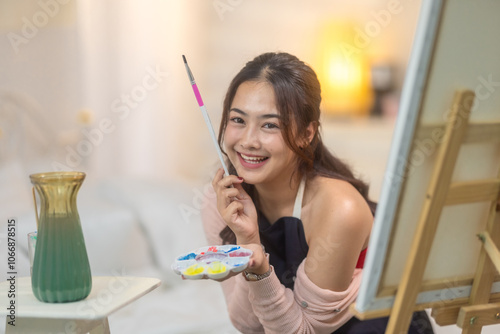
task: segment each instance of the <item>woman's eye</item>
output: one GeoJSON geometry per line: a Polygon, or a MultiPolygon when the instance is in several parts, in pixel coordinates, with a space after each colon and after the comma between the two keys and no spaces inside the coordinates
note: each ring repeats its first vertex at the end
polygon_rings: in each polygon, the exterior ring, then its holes
{"type": "Polygon", "coordinates": [[[230,120],[231,122],[238,123],[244,123],[243,119],[239,117],[231,117],[230,120]]]}
{"type": "Polygon", "coordinates": [[[265,123],[263,127],[269,129],[279,129],[279,126],[277,124],[273,123],[265,123]]]}

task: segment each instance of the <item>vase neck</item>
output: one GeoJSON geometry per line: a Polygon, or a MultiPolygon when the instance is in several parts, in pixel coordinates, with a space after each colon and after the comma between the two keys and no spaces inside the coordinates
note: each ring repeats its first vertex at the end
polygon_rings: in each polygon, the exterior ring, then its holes
{"type": "Polygon", "coordinates": [[[53,173],[37,174],[31,176],[31,180],[40,198],[40,216],[48,215],[65,216],[70,216],[78,214],[76,203],[77,193],[82,184],[85,174],[81,173],[67,172],[57,172],[53,173]],[[78,174],[84,174],[82,176],[78,174]]]}

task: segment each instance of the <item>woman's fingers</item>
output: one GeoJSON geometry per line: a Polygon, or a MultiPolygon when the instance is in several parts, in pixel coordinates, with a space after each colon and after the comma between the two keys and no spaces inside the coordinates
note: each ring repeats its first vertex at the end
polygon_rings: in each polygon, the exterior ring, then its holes
{"type": "Polygon", "coordinates": [[[217,182],[217,187],[221,189],[225,188],[229,188],[233,186],[242,182],[242,179],[236,176],[232,175],[224,177],[217,182]]]}
{"type": "Polygon", "coordinates": [[[224,176],[224,169],[219,169],[214,177],[212,181],[212,185],[217,195],[217,207],[220,214],[228,224],[235,221],[239,212],[243,212],[244,206],[242,203],[238,203],[237,199],[245,198],[246,194],[241,185],[243,179],[235,175],[224,176]]]}
{"type": "Polygon", "coordinates": [[[217,191],[219,181],[223,178],[223,173],[224,173],[223,169],[220,168],[216,173],[212,181],[212,185],[215,191],[216,189],[217,191]]]}
{"type": "Polygon", "coordinates": [[[230,224],[234,223],[238,217],[239,213],[243,211],[244,207],[242,203],[238,201],[232,201],[225,209],[223,215],[224,220],[230,224]]]}
{"type": "Polygon", "coordinates": [[[265,272],[269,269],[268,265],[269,265],[265,252],[262,245],[255,243],[249,244],[243,244],[239,246],[252,250],[253,253],[249,260],[248,267],[249,271],[261,273],[265,272]]]}
{"type": "Polygon", "coordinates": [[[217,205],[218,209],[221,213],[226,210],[227,210],[227,206],[239,195],[239,193],[238,189],[234,188],[225,188],[217,192],[217,205]]]}
{"type": "Polygon", "coordinates": [[[243,200],[250,199],[249,195],[246,192],[243,187],[241,183],[243,182],[243,181],[240,183],[235,183],[234,186],[238,191],[238,196],[236,196],[238,199],[243,200]]]}
{"type": "Polygon", "coordinates": [[[235,175],[224,176],[224,172],[223,169],[219,169],[214,177],[213,182],[212,180],[212,185],[215,190],[220,189],[229,188],[236,184],[241,184],[243,181],[243,179],[235,175]]]}
{"type": "Polygon", "coordinates": [[[217,196],[217,208],[224,221],[235,234],[238,240],[252,242],[259,239],[258,234],[257,216],[254,204],[252,200],[242,187],[243,179],[235,175],[224,176],[224,171],[219,169],[213,179],[212,184],[217,196]]]}
{"type": "MultiPolygon", "coordinates": [[[[224,171],[221,169],[219,169],[214,177],[212,181],[212,185],[217,195],[218,201],[224,203],[219,203],[220,205],[227,206],[231,201],[240,196],[240,192],[243,191],[244,192],[241,186],[243,179],[238,177],[234,175],[225,176],[223,175],[224,171]]],[[[219,211],[223,207],[219,206],[219,211]]]]}
{"type": "Polygon", "coordinates": [[[240,192],[237,188],[225,188],[223,189],[220,192],[222,196],[223,197],[227,199],[231,199],[239,196],[240,192]]]}

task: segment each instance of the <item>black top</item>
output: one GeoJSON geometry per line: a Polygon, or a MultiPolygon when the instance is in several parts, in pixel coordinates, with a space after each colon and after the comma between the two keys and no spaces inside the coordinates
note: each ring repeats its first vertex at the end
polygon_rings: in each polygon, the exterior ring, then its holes
{"type": "Polygon", "coordinates": [[[265,248],[265,251],[270,254],[269,261],[281,283],[288,288],[293,289],[296,272],[300,263],[307,257],[308,247],[305,237],[302,221],[295,217],[283,217],[279,219],[271,225],[266,217],[259,213],[258,221],[261,241],[265,248]]]}
{"type": "MultiPolygon", "coordinates": [[[[266,217],[259,213],[258,221],[260,233],[261,241],[265,248],[266,252],[270,254],[269,261],[282,284],[288,288],[293,289],[297,268],[307,255],[308,247],[305,237],[302,221],[295,217],[283,217],[277,220],[274,224],[270,224],[266,217]]],[[[334,332],[334,334],[384,334],[388,321],[388,317],[379,318],[361,321],[354,317],[345,324],[334,332]]],[[[425,311],[414,312],[407,334],[432,334],[434,333],[429,319],[425,311]]]]}

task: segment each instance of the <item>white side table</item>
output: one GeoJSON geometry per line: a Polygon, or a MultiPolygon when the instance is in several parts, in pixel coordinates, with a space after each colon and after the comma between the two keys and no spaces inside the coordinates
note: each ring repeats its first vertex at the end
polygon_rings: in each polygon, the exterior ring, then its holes
{"type": "Polygon", "coordinates": [[[93,277],[91,294],[85,299],[80,301],[67,303],[45,303],[37,300],[32,291],[30,277],[17,277],[15,305],[15,326],[10,325],[9,310],[10,300],[8,293],[11,284],[7,281],[0,282],[0,316],[7,316],[5,334],[20,333],[26,334],[45,333],[63,334],[77,333],[110,334],[108,316],[112,313],[153,290],[161,284],[160,280],[155,278],[145,278],[122,276],[114,276],[112,277],[93,277]]]}

